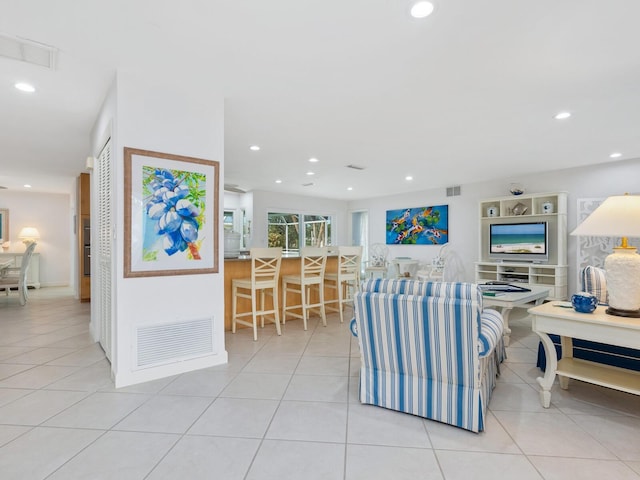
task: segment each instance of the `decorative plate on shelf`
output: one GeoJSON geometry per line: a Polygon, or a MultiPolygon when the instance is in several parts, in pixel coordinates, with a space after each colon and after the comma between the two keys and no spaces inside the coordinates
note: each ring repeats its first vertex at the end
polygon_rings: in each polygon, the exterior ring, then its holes
{"type": "Polygon", "coordinates": [[[522,203],[518,202],[512,209],[512,211],[514,215],[521,215],[525,214],[527,210],[527,206],[522,203]]]}

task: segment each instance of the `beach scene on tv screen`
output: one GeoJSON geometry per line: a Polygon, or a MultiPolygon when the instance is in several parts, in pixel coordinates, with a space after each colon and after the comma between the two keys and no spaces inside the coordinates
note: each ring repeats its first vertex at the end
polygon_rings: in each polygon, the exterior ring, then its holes
{"type": "Polygon", "coordinates": [[[546,254],[545,229],[545,224],[541,224],[493,225],[491,229],[491,253],[503,253],[508,254],[512,253],[516,254],[521,253],[542,254],[546,254]]]}

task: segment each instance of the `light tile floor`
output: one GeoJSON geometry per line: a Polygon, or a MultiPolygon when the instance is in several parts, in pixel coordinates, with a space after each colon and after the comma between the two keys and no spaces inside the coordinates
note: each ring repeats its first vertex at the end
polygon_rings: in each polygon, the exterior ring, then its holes
{"type": "Polygon", "coordinates": [[[356,341],[335,315],[329,316],[327,328],[312,318],[308,332],[302,330],[300,321],[288,321],[279,338],[272,327],[259,331],[259,341],[254,343],[248,329],[226,338],[230,364],[116,390],[110,378],[109,363],[88,333],[89,305],[76,302],[65,289],[45,288],[32,292],[27,306],[19,307],[16,296],[0,296],[0,479],[61,479],[252,479],[392,480],[414,479],[640,479],[640,397],[572,381],[568,391],[553,388],[551,409],[541,408],[535,378],[540,374],[535,365],[538,340],[523,309],[514,316],[509,354],[490,404],[486,431],[478,434],[404,414],[360,404],[357,398],[359,353],[356,341]]]}

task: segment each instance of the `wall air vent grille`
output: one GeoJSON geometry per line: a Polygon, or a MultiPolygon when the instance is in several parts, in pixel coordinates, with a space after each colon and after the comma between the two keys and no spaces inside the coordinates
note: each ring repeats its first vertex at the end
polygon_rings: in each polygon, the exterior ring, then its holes
{"type": "Polygon", "coordinates": [[[360,171],[365,169],[365,167],[356,165],[354,164],[350,164],[345,167],[356,170],[360,170],[360,171]]]}
{"type": "Polygon", "coordinates": [[[0,34],[0,57],[7,58],[32,64],[47,68],[55,71],[55,64],[57,49],[54,47],[28,40],[0,34]]]}
{"type": "Polygon", "coordinates": [[[446,196],[450,197],[451,196],[459,196],[461,193],[461,188],[458,184],[458,186],[447,187],[446,190],[446,196]]]}
{"type": "Polygon", "coordinates": [[[180,321],[158,325],[140,326],[136,327],[137,368],[147,368],[182,361],[206,355],[214,354],[213,329],[213,317],[180,321]]]}

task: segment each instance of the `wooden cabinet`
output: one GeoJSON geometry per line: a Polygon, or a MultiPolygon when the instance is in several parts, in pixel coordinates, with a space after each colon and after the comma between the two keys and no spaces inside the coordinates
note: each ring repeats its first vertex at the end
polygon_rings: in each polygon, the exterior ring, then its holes
{"type": "Polygon", "coordinates": [[[504,281],[524,286],[539,286],[549,288],[549,299],[566,299],[568,290],[567,281],[567,192],[559,192],[491,198],[480,202],[480,228],[479,259],[475,267],[476,282],[481,283],[489,281],[504,281]],[[489,255],[489,234],[491,224],[511,224],[509,223],[531,222],[547,222],[548,252],[548,261],[544,263],[524,262],[492,259],[489,255]]]}
{"type": "MultiPolygon", "coordinates": [[[[34,252],[32,255],[29,269],[27,272],[27,287],[40,288],[40,253],[34,252]]],[[[18,268],[21,266],[23,254],[19,253],[0,253],[0,263],[4,263],[6,261],[13,261],[12,266],[18,268]]]]}
{"type": "Polygon", "coordinates": [[[77,182],[77,223],[76,227],[78,243],[77,249],[78,277],[78,286],[79,298],[81,302],[86,302],[90,301],[91,284],[90,269],[91,248],[90,237],[90,175],[86,173],[79,174],[77,182]]]}

